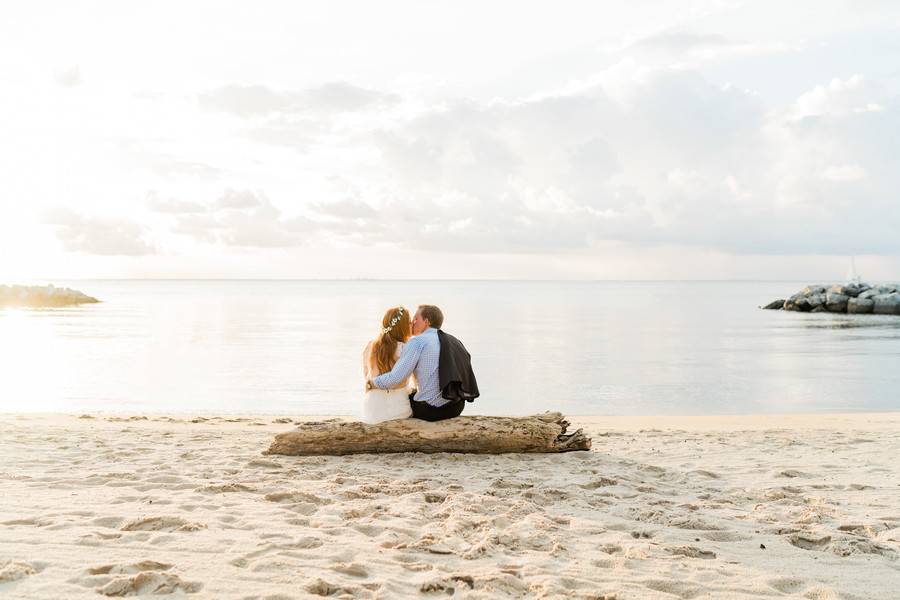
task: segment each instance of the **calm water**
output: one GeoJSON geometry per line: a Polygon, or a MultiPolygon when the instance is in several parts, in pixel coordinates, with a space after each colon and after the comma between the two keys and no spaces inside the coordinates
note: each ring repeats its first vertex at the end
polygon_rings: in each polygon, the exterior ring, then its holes
{"type": "Polygon", "coordinates": [[[555,408],[571,414],[707,414],[900,410],[900,317],[785,313],[759,310],[757,306],[800,289],[806,282],[521,282],[95,281],[57,282],[103,299],[103,304],[55,310],[0,310],[0,412],[15,411],[319,414],[355,414],[361,395],[361,349],[379,327],[383,309],[395,304],[438,303],[446,314],[444,329],[462,339],[470,350],[482,394],[470,412],[517,415],[555,408]]]}

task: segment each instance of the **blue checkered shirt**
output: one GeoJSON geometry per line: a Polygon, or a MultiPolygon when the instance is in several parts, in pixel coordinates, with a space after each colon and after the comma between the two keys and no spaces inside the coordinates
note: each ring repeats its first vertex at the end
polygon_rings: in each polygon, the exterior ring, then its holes
{"type": "Polygon", "coordinates": [[[433,328],[429,328],[420,334],[411,338],[404,346],[398,359],[391,371],[373,379],[373,384],[377,387],[383,389],[391,389],[401,384],[414,371],[418,389],[413,401],[423,401],[435,407],[440,407],[450,401],[442,397],[441,392],[438,373],[440,350],[440,343],[437,330],[433,328]]]}

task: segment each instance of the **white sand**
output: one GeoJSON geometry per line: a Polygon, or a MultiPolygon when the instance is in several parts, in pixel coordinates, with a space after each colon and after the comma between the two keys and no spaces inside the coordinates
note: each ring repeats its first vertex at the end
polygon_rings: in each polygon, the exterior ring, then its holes
{"type": "Polygon", "coordinates": [[[411,597],[426,594],[457,597],[696,598],[900,599],[900,413],[811,416],[638,418],[570,418],[594,435],[594,451],[554,455],[408,455],[298,458],[260,456],[274,433],[293,427],[272,418],[151,418],[0,415],[0,595],[4,598],[86,598],[156,592],[195,598],[411,597]]]}

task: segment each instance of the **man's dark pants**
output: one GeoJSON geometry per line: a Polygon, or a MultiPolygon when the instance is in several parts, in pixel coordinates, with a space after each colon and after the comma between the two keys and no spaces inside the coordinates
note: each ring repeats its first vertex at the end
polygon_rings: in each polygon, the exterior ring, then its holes
{"type": "Polygon", "coordinates": [[[462,400],[448,403],[440,407],[435,407],[423,401],[417,401],[413,400],[415,392],[409,395],[410,404],[415,418],[433,422],[447,419],[459,416],[462,412],[466,401],[462,400]]]}

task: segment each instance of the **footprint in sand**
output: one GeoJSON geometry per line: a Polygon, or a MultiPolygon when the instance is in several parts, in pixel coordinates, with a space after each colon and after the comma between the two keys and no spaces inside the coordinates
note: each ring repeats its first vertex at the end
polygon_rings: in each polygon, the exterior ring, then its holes
{"type": "Polygon", "coordinates": [[[0,522],[0,525],[11,526],[29,525],[39,527],[46,527],[55,523],[52,520],[40,517],[31,517],[33,518],[17,519],[0,522]]]}
{"type": "Polygon", "coordinates": [[[751,539],[749,536],[735,532],[727,531],[709,531],[699,534],[706,540],[717,542],[732,542],[745,541],[751,539]]]}
{"type": "Polygon", "coordinates": [[[120,530],[124,531],[195,531],[206,528],[206,525],[187,521],[178,517],[158,516],[160,517],[150,517],[134,520],[125,524],[120,530]]]}
{"type": "Polygon", "coordinates": [[[134,574],[145,571],[165,571],[170,569],[175,565],[154,561],[143,561],[127,565],[117,564],[104,565],[87,569],[88,574],[93,575],[124,574],[134,574]]]}
{"type": "Polygon", "coordinates": [[[255,491],[253,488],[236,482],[232,482],[228,483],[207,485],[196,489],[195,491],[206,493],[223,493],[246,492],[251,492],[255,491]]]}
{"type": "Polygon", "coordinates": [[[447,594],[453,595],[457,589],[474,589],[475,585],[474,577],[467,575],[453,575],[451,576],[437,579],[424,583],[420,586],[420,592],[424,593],[439,592],[443,592],[447,594]]]}
{"type": "Polygon", "coordinates": [[[37,573],[38,569],[30,563],[18,561],[0,561],[0,584],[19,580],[37,573]]]}
{"type": "Polygon", "coordinates": [[[319,505],[329,504],[333,501],[326,498],[322,498],[315,495],[299,491],[283,491],[281,492],[273,492],[265,495],[264,499],[271,502],[282,503],[287,503],[306,502],[319,505]]]}
{"type": "Polygon", "coordinates": [[[266,459],[261,459],[253,459],[246,463],[246,467],[252,467],[268,469],[282,469],[283,467],[281,464],[275,461],[266,459]]]}
{"type": "Polygon", "coordinates": [[[808,478],[813,476],[798,470],[791,469],[787,469],[776,473],[774,476],[782,478],[797,478],[799,477],[804,478],[808,478]]]}
{"type": "Polygon", "coordinates": [[[96,532],[84,535],[78,538],[77,543],[81,545],[92,546],[99,546],[111,540],[120,538],[123,535],[119,533],[109,533],[96,532]]]}
{"type": "Polygon", "coordinates": [[[361,590],[353,587],[348,587],[332,584],[322,579],[317,579],[306,585],[305,590],[311,594],[325,597],[330,596],[341,596],[348,595],[355,598],[361,590]]]}
{"type": "Polygon", "coordinates": [[[102,517],[96,518],[91,521],[91,524],[96,526],[108,528],[117,528],[121,526],[124,520],[122,517],[117,517],[112,516],[108,517],[102,517]]]}
{"type": "Polygon", "coordinates": [[[679,547],[665,548],[668,552],[674,555],[684,556],[690,558],[711,559],[715,559],[716,555],[714,552],[700,549],[693,546],[677,546],[679,547]]]}
{"type": "Polygon", "coordinates": [[[788,539],[789,543],[801,549],[816,551],[821,551],[827,548],[831,541],[832,537],[827,535],[819,537],[812,534],[802,532],[791,534],[788,539]]]}
{"type": "Polygon", "coordinates": [[[149,594],[197,593],[203,586],[200,582],[183,581],[177,574],[167,572],[175,565],[151,560],[146,560],[129,564],[107,564],[88,568],[83,576],[70,580],[70,582],[93,588],[98,594],[109,596],[129,596],[149,594]]]}
{"type": "Polygon", "coordinates": [[[694,470],[689,472],[688,474],[692,474],[701,476],[706,478],[713,479],[719,479],[720,477],[719,475],[713,472],[705,470],[700,469],[694,470]]]}
{"type": "Polygon", "coordinates": [[[618,481],[614,479],[605,477],[601,477],[598,479],[584,484],[580,484],[579,487],[583,489],[591,490],[603,487],[613,486],[618,485],[618,481]]]}
{"type": "Polygon", "coordinates": [[[653,538],[654,534],[649,531],[631,531],[630,534],[632,538],[637,539],[649,539],[653,538]]]}
{"type": "Polygon", "coordinates": [[[697,584],[672,580],[648,580],[644,582],[645,587],[655,591],[662,592],[674,595],[684,599],[693,598],[700,595],[705,589],[697,584]]]}
{"type": "Polygon", "coordinates": [[[178,575],[152,571],[144,571],[134,575],[116,577],[104,585],[96,588],[97,593],[108,596],[125,596],[150,594],[157,595],[179,593],[186,593],[190,594],[199,592],[203,588],[203,583],[182,580],[178,575]]]}
{"type": "Polygon", "coordinates": [[[776,578],[778,579],[773,579],[766,582],[769,586],[782,593],[789,594],[797,593],[806,588],[806,584],[803,580],[796,578],[776,578]]]}
{"type": "Polygon", "coordinates": [[[339,563],[332,566],[331,570],[353,577],[366,577],[368,573],[367,569],[362,565],[358,563],[339,563]]]}

